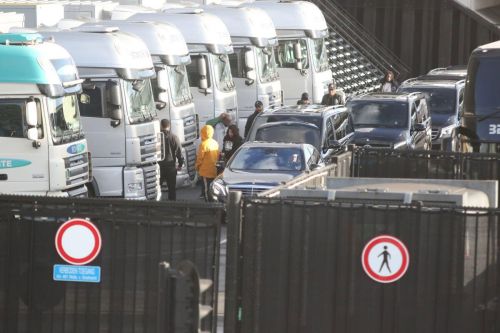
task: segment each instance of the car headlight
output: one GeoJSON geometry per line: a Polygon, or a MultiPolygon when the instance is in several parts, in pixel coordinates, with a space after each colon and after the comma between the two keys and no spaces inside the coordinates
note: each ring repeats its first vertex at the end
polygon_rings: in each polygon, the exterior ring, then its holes
{"type": "Polygon", "coordinates": [[[440,138],[447,138],[451,137],[451,136],[453,132],[456,127],[456,125],[454,124],[449,126],[448,126],[441,129],[440,138]]]}
{"type": "Polygon", "coordinates": [[[393,149],[399,149],[407,145],[407,142],[406,141],[403,141],[399,142],[393,145],[393,149]]]}
{"type": "Polygon", "coordinates": [[[213,195],[215,199],[221,200],[227,197],[228,191],[227,187],[222,179],[217,179],[212,182],[211,190],[213,195]]]}

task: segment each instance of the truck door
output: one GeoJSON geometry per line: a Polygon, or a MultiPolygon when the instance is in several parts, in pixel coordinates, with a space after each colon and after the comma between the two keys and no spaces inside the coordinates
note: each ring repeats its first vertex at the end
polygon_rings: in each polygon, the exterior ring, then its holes
{"type": "Polygon", "coordinates": [[[200,129],[205,123],[205,122],[215,117],[214,100],[214,95],[216,87],[215,88],[212,81],[211,73],[208,69],[210,65],[209,58],[204,55],[197,55],[193,54],[191,57],[192,62],[186,66],[188,75],[189,83],[194,100],[195,108],[196,111],[199,116],[200,129]],[[205,60],[207,71],[207,78],[208,86],[206,90],[199,88],[200,77],[198,64],[201,58],[205,60]]]}
{"type": "Polygon", "coordinates": [[[38,111],[38,120],[39,126],[38,145],[27,138],[27,131],[28,127],[25,118],[25,106],[28,99],[10,98],[1,98],[0,104],[0,192],[4,193],[23,192],[45,192],[49,191],[48,143],[46,139],[47,133],[44,133],[40,100],[36,100],[38,111]]]}
{"type": "MultiPolygon", "coordinates": [[[[245,54],[246,48],[239,47],[234,49],[234,53],[228,55],[229,61],[230,61],[231,71],[237,94],[239,119],[248,118],[254,111],[254,104],[257,99],[257,82],[258,78],[252,81],[246,78],[245,65],[245,54]]],[[[255,67],[254,71],[256,71],[255,67]]]]}

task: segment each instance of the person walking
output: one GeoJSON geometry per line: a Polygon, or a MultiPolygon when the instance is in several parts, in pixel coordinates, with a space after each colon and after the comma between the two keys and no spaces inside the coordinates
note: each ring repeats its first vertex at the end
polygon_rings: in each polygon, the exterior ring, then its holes
{"type": "Polygon", "coordinates": [[[301,99],[297,101],[297,105],[310,105],[311,103],[310,99],[309,98],[309,94],[307,92],[303,92],[301,96],[301,99]]]}
{"type": "Polygon", "coordinates": [[[182,167],[184,163],[184,159],[182,155],[180,142],[177,136],[170,131],[170,121],[167,119],[161,119],[161,128],[164,135],[165,159],[159,163],[160,167],[160,184],[167,183],[168,191],[168,200],[176,201],[176,181],[177,173],[182,167]],[[176,167],[176,159],[178,163],[176,167]]]}
{"type": "Polygon", "coordinates": [[[223,146],[221,156],[222,159],[227,163],[236,150],[243,144],[243,138],[239,134],[239,128],[235,125],[230,125],[224,138],[223,142],[223,146]]]}
{"type": "Polygon", "coordinates": [[[201,142],[199,146],[196,161],[196,169],[199,175],[202,179],[202,191],[205,201],[213,201],[208,191],[213,180],[217,175],[217,171],[216,166],[219,154],[219,148],[217,142],[213,138],[214,131],[213,127],[209,125],[205,125],[201,131],[201,142]]]}
{"type": "Polygon", "coordinates": [[[219,146],[219,149],[222,149],[224,137],[226,136],[227,130],[232,121],[233,120],[231,115],[227,113],[221,113],[219,116],[208,121],[204,124],[212,126],[214,128],[214,132],[213,139],[216,140],[219,146]]]}
{"type": "Polygon", "coordinates": [[[396,92],[399,86],[398,82],[396,81],[394,77],[394,73],[392,71],[388,70],[385,75],[384,78],[381,79],[380,84],[381,82],[380,88],[380,92],[396,92]]]}
{"type": "Polygon", "coordinates": [[[255,104],[255,109],[254,113],[247,118],[247,121],[245,126],[245,130],[244,134],[245,138],[248,136],[250,129],[256,117],[262,112],[263,112],[263,103],[260,101],[256,101],[255,104]]]}
{"type": "Polygon", "coordinates": [[[328,93],[323,96],[321,103],[323,105],[331,106],[334,105],[341,105],[345,104],[345,101],[342,95],[336,91],[336,86],[333,82],[328,85],[328,93]]]}

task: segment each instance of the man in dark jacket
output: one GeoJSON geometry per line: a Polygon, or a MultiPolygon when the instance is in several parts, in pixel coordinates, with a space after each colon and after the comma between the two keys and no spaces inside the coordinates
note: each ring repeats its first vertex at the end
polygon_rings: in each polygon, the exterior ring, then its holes
{"type": "Polygon", "coordinates": [[[254,113],[247,118],[247,121],[245,126],[245,130],[244,135],[246,139],[248,135],[251,127],[254,121],[258,114],[260,114],[263,110],[263,103],[260,101],[256,101],[255,104],[255,109],[254,113]]]}
{"type": "Polygon", "coordinates": [[[184,159],[182,155],[180,142],[177,136],[170,131],[170,121],[167,119],[161,119],[161,125],[162,131],[164,134],[165,159],[160,162],[160,169],[161,173],[160,178],[160,184],[166,181],[168,188],[168,199],[175,201],[176,199],[176,181],[177,171],[181,169],[184,163],[184,159]],[[176,167],[176,159],[178,163],[176,167]]]}
{"type": "Polygon", "coordinates": [[[345,104],[345,102],[342,95],[338,94],[336,90],[336,86],[333,82],[328,85],[328,93],[323,96],[321,103],[323,105],[329,105],[327,106],[336,105],[341,105],[345,104]]]}

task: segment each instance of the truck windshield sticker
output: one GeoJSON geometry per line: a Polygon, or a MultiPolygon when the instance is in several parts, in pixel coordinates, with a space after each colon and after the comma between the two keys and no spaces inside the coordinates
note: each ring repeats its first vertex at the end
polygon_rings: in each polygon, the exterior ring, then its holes
{"type": "Polygon", "coordinates": [[[70,154],[77,154],[83,152],[85,149],[85,145],[82,143],[78,143],[80,144],[75,144],[71,145],[67,148],[67,152],[70,154]]]}
{"type": "Polygon", "coordinates": [[[10,159],[0,158],[0,169],[15,168],[19,167],[23,167],[31,164],[31,161],[14,159],[10,159]]]}

